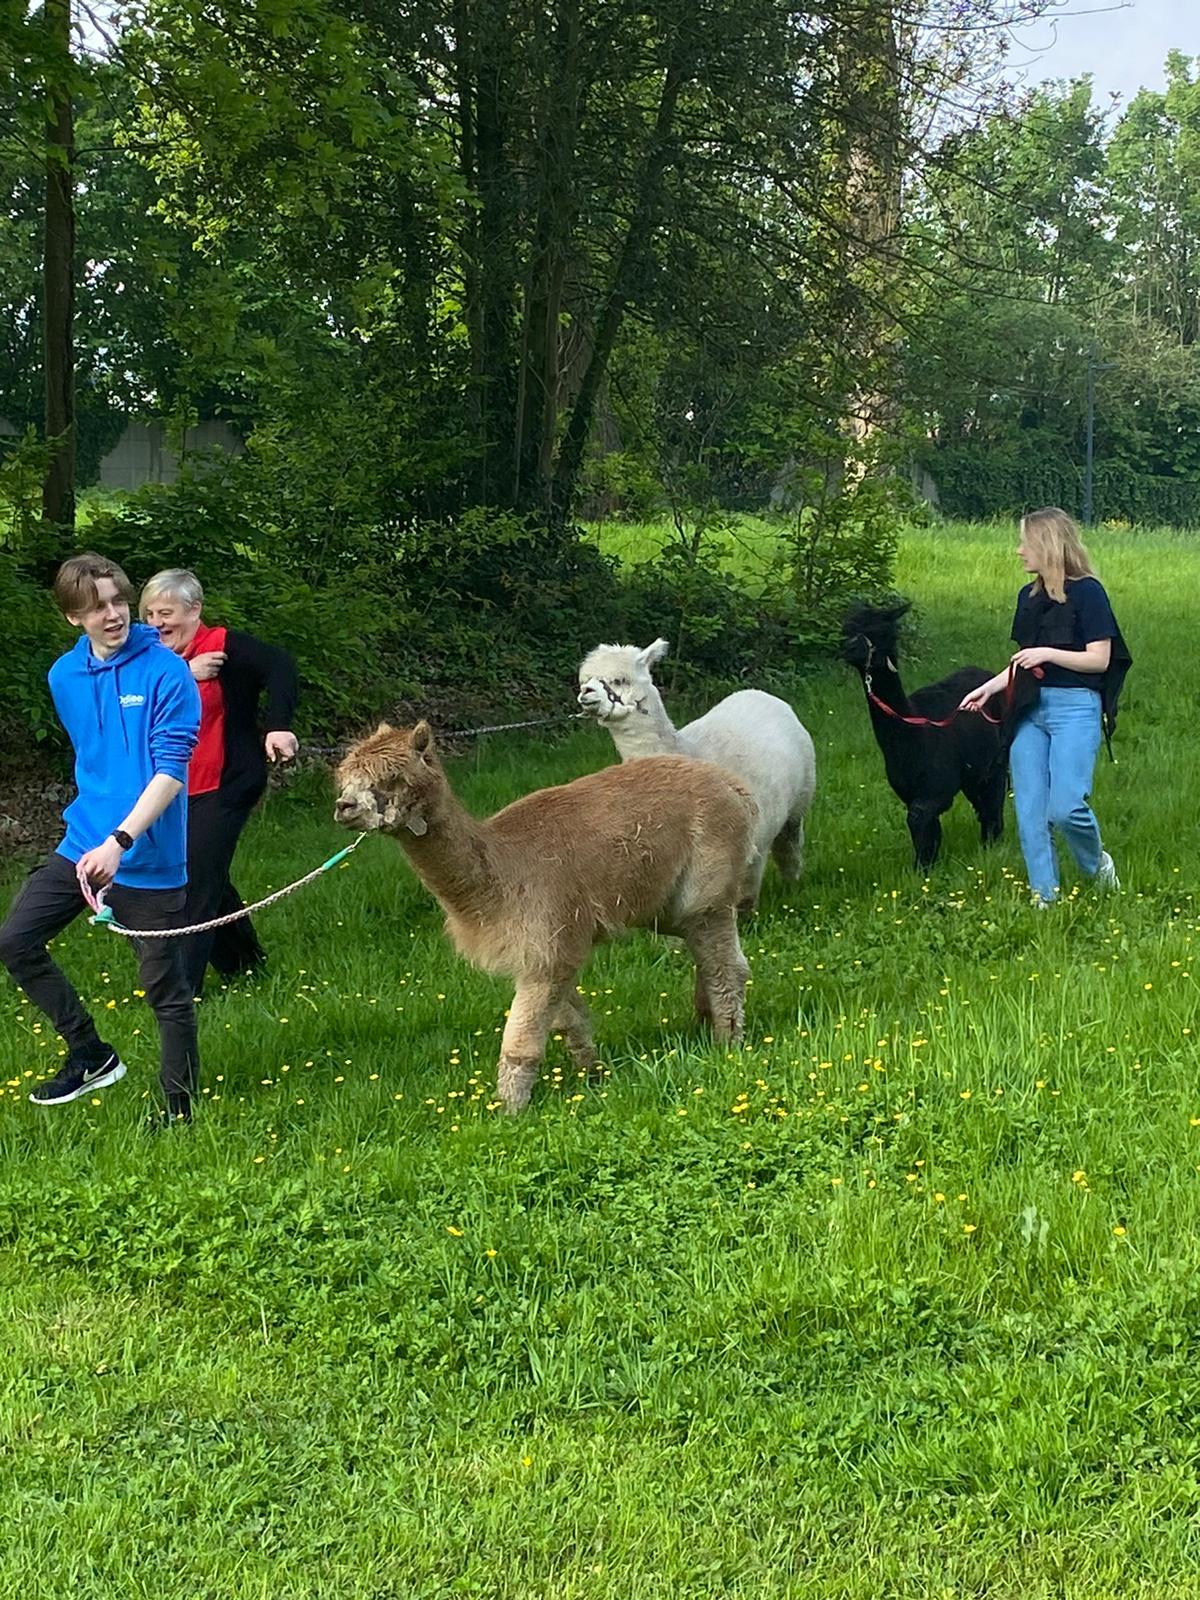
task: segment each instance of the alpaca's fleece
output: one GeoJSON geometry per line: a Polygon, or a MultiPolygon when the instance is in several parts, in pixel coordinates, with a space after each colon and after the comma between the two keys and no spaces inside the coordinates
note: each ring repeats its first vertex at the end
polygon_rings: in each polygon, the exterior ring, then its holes
{"type": "Polygon", "coordinates": [[[667,653],[666,641],[660,639],[645,649],[619,645],[600,645],[580,664],[578,704],[609,728],[623,761],[655,754],[678,754],[714,762],[735,775],[750,790],[759,811],[754,840],[757,860],[748,875],[742,898],[748,908],[756,903],[768,853],[773,851],[784,877],[795,878],[802,869],[805,819],[815,791],[816,765],[812,739],[789,705],[780,698],[758,690],[740,690],[726,697],[700,718],[677,730],[672,724],[651,675],[652,666],[667,653]]]}
{"type": "Polygon", "coordinates": [[[942,837],[941,818],[961,790],[979,817],[982,843],[988,844],[1002,837],[1007,775],[1003,729],[979,714],[956,713],[962,697],[992,676],[984,667],[966,666],[907,695],[899,675],[899,628],[909,606],[905,601],[878,604],[860,603],[849,611],[843,621],[843,657],[858,671],[868,692],[868,710],[890,786],[905,805],[916,867],[927,871],[938,859],[942,837]]]}
{"type": "Polygon", "coordinates": [[[677,757],[636,761],[523,797],[486,820],[473,817],[457,802],[438,759],[427,723],[407,731],[382,726],[352,749],[337,769],[335,819],[349,826],[392,833],[445,911],[447,928],[460,954],[486,971],[510,974],[517,984],[500,1063],[500,1094],[511,1110],[526,1104],[549,1027],[561,1028],[578,1063],[594,1061],[589,1022],[575,985],[594,944],[627,928],[649,925],[684,937],[698,964],[697,1006],[721,1038],[739,1035],[747,969],[736,935],[735,907],[753,846],[755,807],[745,788],[712,765],[677,757]]]}

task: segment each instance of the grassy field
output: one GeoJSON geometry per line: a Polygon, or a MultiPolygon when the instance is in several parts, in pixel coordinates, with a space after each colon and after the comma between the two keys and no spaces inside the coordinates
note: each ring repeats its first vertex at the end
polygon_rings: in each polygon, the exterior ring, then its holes
{"type": "MultiPolygon", "coordinates": [[[[528,1114],[504,1120],[491,1098],[506,991],[449,956],[437,913],[388,841],[368,840],[346,868],[262,916],[271,976],[203,1004],[207,1102],[193,1129],[149,1140],[139,1127],[154,1085],[150,1027],[117,940],[77,925],[61,952],[133,1068],[107,1095],[52,1113],[28,1105],[29,1077],[51,1069],[58,1046],[11,987],[0,991],[0,1457],[9,1491],[0,1546],[0,1585],[12,1596],[587,1600],[1180,1597],[1200,1595],[1200,1104],[1196,1049],[1196,804],[1200,775],[1191,648],[1200,545],[1179,536],[1112,534],[1094,543],[1135,657],[1113,766],[1100,761],[1095,801],[1126,888],[1106,901],[1081,890],[1049,915],[1027,909],[1015,837],[982,854],[965,808],[950,815],[944,860],[927,883],[912,874],[902,808],[885,787],[857,681],[837,667],[795,683],[794,704],[816,737],[821,774],[805,881],[789,889],[772,876],[745,944],[754,969],[744,1050],[715,1051],[693,1026],[682,954],[642,936],[600,953],[586,976],[610,1077],[595,1090],[577,1081],[559,1044],[528,1114]]],[[[967,660],[1001,664],[1017,573],[1012,529],[922,531],[905,539],[898,581],[923,607],[913,685],[967,660]]],[[[242,849],[240,886],[255,896],[300,874],[341,843],[323,781],[310,772],[258,816],[242,849]]],[[[607,738],[589,729],[558,743],[495,739],[454,768],[477,809],[610,761],[607,738]]]]}

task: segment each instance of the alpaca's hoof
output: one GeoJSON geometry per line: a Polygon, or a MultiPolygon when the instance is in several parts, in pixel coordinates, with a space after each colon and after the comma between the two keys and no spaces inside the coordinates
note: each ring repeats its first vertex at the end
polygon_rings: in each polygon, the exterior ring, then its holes
{"type": "Polygon", "coordinates": [[[743,1023],[740,1017],[725,1016],[712,1018],[712,1030],[715,1043],[728,1047],[732,1047],[740,1043],[743,1032],[743,1023]]]}
{"type": "Polygon", "coordinates": [[[538,1064],[502,1057],[497,1078],[497,1095],[502,1103],[504,1112],[510,1115],[518,1114],[529,1105],[538,1064]]]}

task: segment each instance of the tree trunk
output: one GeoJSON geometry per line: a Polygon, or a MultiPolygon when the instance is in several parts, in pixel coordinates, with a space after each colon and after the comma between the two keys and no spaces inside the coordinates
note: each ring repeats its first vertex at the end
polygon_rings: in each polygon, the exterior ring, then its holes
{"type": "Polygon", "coordinates": [[[596,403],[625,311],[646,264],[653,234],[661,215],[664,172],[674,148],[675,118],[679,97],[691,74],[692,50],[677,40],[665,75],[653,133],[637,191],[637,198],[607,294],[598,319],[587,364],[561,443],[546,497],[552,525],[562,527],[570,516],[596,403]]]}
{"type": "Polygon", "coordinates": [[[46,522],[73,530],[75,518],[75,445],[73,328],[75,227],[73,187],[73,114],[70,65],[70,0],[45,0],[44,23],[50,36],[54,65],[47,85],[48,121],[46,141],[43,276],[43,349],[45,384],[44,432],[47,441],[53,448],[43,486],[43,517],[46,522]]]}
{"type": "Polygon", "coordinates": [[[541,134],[535,145],[542,153],[537,212],[526,287],[516,423],[514,503],[518,508],[548,510],[545,499],[553,458],[561,396],[561,312],[575,207],[571,182],[585,87],[580,80],[580,0],[560,0],[541,134]]]}
{"type": "Polygon", "coordinates": [[[508,56],[510,33],[507,16],[500,14],[490,38],[480,36],[474,68],[476,173],[479,207],[478,254],[475,265],[479,292],[479,327],[481,342],[477,372],[482,387],[480,452],[474,498],[477,504],[509,504],[513,476],[512,449],[515,433],[515,310],[520,279],[516,264],[515,237],[519,177],[510,158],[509,124],[513,114],[508,56]]]}
{"type": "Polygon", "coordinates": [[[842,119],[842,153],[848,279],[864,290],[857,314],[859,325],[851,339],[864,380],[847,398],[847,432],[861,443],[877,431],[888,432],[896,420],[897,405],[890,391],[888,369],[895,345],[895,331],[881,310],[892,287],[892,256],[901,218],[903,117],[901,101],[900,47],[891,8],[880,0],[866,0],[841,32],[836,51],[842,119]]]}

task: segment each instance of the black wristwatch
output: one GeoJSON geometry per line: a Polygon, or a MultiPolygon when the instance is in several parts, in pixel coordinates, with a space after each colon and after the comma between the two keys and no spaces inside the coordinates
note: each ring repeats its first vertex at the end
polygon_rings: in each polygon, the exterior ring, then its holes
{"type": "Polygon", "coordinates": [[[111,835],[119,845],[123,851],[128,850],[134,843],[133,837],[123,829],[118,828],[113,830],[111,835]]]}

